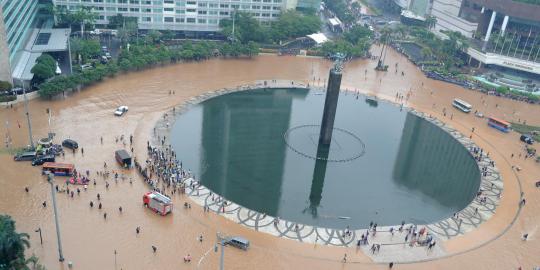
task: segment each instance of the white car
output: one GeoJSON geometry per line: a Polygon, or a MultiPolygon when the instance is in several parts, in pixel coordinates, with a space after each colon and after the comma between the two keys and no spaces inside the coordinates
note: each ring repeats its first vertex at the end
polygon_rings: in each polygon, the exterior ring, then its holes
{"type": "Polygon", "coordinates": [[[127,112],[128,110],[128,106],[121,106],[117,108],[114,113],[115,116],[121,116],[127,112]]]}

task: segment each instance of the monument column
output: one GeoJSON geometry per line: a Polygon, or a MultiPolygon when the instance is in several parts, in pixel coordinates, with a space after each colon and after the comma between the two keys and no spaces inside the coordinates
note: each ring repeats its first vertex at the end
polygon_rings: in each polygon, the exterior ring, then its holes
{"type": "Polygon", "coordinates": [[[337,104],[339,96],[340,87],[342,76],[342,66],[341,61],[339,58],[334,67],[330,70],[324,108],[319,139],[319,143],[325,145],[330,145],[334,124],[335,116],[337,108],[337,104]]]}

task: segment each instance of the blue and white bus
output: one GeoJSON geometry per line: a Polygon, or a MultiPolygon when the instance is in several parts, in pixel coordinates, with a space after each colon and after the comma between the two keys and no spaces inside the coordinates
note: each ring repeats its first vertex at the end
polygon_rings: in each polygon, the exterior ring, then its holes
{"type": "Polygon", "coordinates": [[[453,100],[452,105],[458,109],[466,113],[469,113],[472,109],[472,105],[460,99],[457,99],[457,98],[453,100]]]}

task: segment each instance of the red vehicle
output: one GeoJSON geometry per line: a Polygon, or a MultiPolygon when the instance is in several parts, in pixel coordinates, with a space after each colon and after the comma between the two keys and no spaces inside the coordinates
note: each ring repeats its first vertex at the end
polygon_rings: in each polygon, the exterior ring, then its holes
{"type": "Polygon", "coordinates": [[[71,176],[74,174],[75,168],[73,164],[64,163],[46,162],[43,165],[42,170],[42,174],[44,174],[48,172],[52,173],[56,176],[71,176]]]}
{"type": "Polygon", "coordinates": [[[149,208],[163,216],[168,214],[168,213],[172,212],[173,205],[171,199],[168,197],[160,193],[156,192],[148,192],[143,195],[143,205],[149,208]]]}

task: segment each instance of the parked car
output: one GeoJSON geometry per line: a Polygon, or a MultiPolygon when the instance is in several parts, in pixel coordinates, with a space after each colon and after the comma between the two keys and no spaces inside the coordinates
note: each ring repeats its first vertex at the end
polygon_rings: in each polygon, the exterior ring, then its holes
{"type": "Polygon", "coordinates": [[[233,237],[226,242],[225,244],[230,245],[243,250],[247,250],[249,247],[249,240],[246,239],[242,237],[240,237],[236,236],[238,237],[233,237]]]}
{"type": "Polygon", "coordinates": [[[22,95],[24,92],[22,88],[18,87],[14,88],[12,88],[11,91],[12,94],[15,95],[22,95]]]}
{"type": "Polygon", "coordinates": [[[532,136],[527,134],[522,134],[520,137],[520,139],[521,141],[526,143],[529,144],[533,144],[534,142],[534,140],[532,136]]]}
{"type": "Polygon", "coordinates": [[[128,110],[128,106],[120,106],[114,111],[114,115],[117,116],[121,116],[127,112],[128,110]]]}
{"type": "Polygon", "coordinates": [[[111,59],[112,57],[110,53],[109,52],[105,52],[104,56],[108,59],[111,59]]]}
{"type": "Polygon", "coordinates": [[[108,50],[107,46],[102,46],[101,48],[102,52],[107,52],[108,50]]]}
{"type": "Polygon", "coordinates": [[[19,153],[14,156],[14,160],[17,161],[32,161],[36,156],[36,152],[34,151],[27,151],[29,152],[25,152],[19,153]]]}
{"type": "Polygon", "coordinates": [[[77,149],[78,147],[78,143],[75,141],[71,139],[66,139],[62,142],[62,146],[70,149],[77,149]]]}
{"type": "Polygon", "coordinates": [[[82,71],[86,70],[91,69],[94,67],[90,64],[83,64],[85,65],[81,65],[81,70],[84,70],[82,71]]]}
{"type": "Polygon", "coordinates": [[[43,155],[45,156],[40,156],[34,159],[31,164],[33,166],[42,165],[46,162],[55,162],[55,156],[53,155],[43,155]]]}

